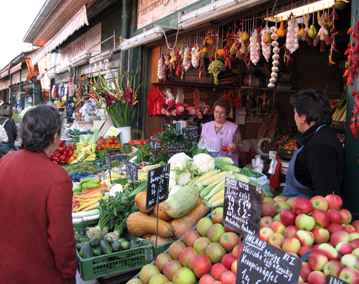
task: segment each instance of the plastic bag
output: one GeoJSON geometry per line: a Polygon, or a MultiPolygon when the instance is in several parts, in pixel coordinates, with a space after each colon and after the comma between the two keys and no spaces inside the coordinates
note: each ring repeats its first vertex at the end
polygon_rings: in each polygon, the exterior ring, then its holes
{"type": "Polygon", "coordinates": [[[210,152],[218,152],[217,150],[213,149],[210,143],[206,137],[202,137],[202,138],[198,143],[197,147],[201,149],[206,149],[210,152]]]}

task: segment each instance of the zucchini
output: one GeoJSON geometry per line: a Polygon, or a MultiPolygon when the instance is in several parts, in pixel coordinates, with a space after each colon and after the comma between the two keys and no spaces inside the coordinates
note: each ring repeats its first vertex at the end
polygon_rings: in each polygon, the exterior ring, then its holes
{"type": "Polygon", "coordinates": [[[77,243],[76,246],[77,249],[80,250],[81,250],[82,246],[83,248],[84,243],[77,243]]]}
{"type": "Polygon", "coordinates": [[[84,255],[84,250],[85,248],[84,247],[85,243],[82,243],[82,246],[79,252],[79,254],[82,258],[84,255]]]}
{"type": "Polygon", "coordinates": [[[101,250],[100,246],[97,246],[92,248],[93,254],[93,255],[98,256],[102,254],[102,250],[101,250]]]}
{"type": "Polygon", "coordinates": [[[174,218],[178,218],[182,217],[188,213],[197,205],[199,197],[199,191],[192,185],[187,185],[182,187],[177,191],[168,197],[164,204],[164,208],[166,212],[170,217],[174,218]]]}
{"type": "Polygon", "coordinates": [[[80,237],[79,240],[79,242],[84,243],[89,241],[91,239],[84,237],[80,237]]]}
{"type": "Polygon", "coordinates": [[[89,258],[93,257],[93,253],[92,249],[90,245],[90,242],[86,242],[83,246],[82,249],[83,247],[83,256],[84,260],[85,258],[89,258]]]}
{"type": "Polygon", "coordinates": [[[107,241],[108,243],[112,243],[113,242],[113,238],[110,236],[105,236],[103,239],[107,241]]]}
{"type": "Polygon", "coordinates": [[[91,247],[95,247],[99,246],[99,244],[101,239],[99,238],[92,238],[90,241],[90,245],[91,247]]]}
{"type": "Polygon", "coordinates": [[[104,254],[111,254],[113,250],[110,244],[105,240],[101,240],[100,243],[101,250],[102,250],[104,254]]]}
{"type": "Polygon", "coordinates": [[[114,240],[111,244],[113,251],[116,252],[121,251],[122,247],[121,249],[121,244],[118,240],[114,240]]]}

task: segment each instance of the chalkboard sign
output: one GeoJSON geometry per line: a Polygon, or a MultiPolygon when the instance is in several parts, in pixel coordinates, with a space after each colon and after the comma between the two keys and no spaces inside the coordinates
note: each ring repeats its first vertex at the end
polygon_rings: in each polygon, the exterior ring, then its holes
{"type": "Polygon", "coordinates": [[[168,198],[168,194],[170,171],[170,163],[163,166],[153,169],[148,172],[147,185],[146,207],[146,211],[147,210],[164,201],[168,198]]]}
{"type": "Polygon", "coordinates": [[[225,183],[224,211],[223,224],[235,231],[245,236],[248,234],[253,234],[258,235],[260,227],[260,222],[262,207],[261,208],[262,200],[262,192],[261,188],[233,179],[227,177],[225,183]]]}
{"type": "Polygon", "coordinates": [[[129,162],[127,159],[126,164],[126,178],[130,180],[135,183],[139,182],[138,181],[138,176],[137,165],[135,163],[129,162]]]}
{"type": "Polygon", "coordinates": [[[199,134],[198,136],[199,128],[197,127],[186,127],[182,128],[183,135],[183,139],[185,142],[194,141],[198,141],[199,134]]]}
{"type": "Polygon", "coordinates": [[[269,283],[282,283],[297,284],[300,273],[302,262],[300,259],[280,249],[275,247],[253,235],[247,235],[244,241],[242,250],[237,267],[237,273],[236,284],[269,283]]]}
{"type": "Polygon", "coordinates": [[[189,149],[188,145],[168,145],[167,148],[168,158],[169,158],[178,153],[184,152],[187,155],[189,155],[189,149]]]}
{"type": "Polygon", "coordinates": [[[149,140],[150,140],[150,150],[158,152],[162,150],[161,142],[157,137],[151,136],[149,140]]]}
{"type": "Polygon", "coordinates": [[[106,152],[105,155],[105,160],[106,166],[108,170],[111,170],[112,166],[111,168],[111,156],[110,152],[106,152]]]}
{"type": "Polygon", "coordinates": [[[336,277],[331,275],[327,275],[326,278],[326,284],[348,284],[348,282],[342,280],[336,277]]]}

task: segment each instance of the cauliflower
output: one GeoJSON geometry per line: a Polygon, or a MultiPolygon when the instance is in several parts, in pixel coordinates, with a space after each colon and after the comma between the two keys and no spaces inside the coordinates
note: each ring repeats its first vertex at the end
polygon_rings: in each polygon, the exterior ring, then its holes
{"type": "Polygon", "coordinates": [[[180,189],[182,186],[178,185],[177,185],[173,187],[169,193],[169,197],[170,196],[180,189]]]}
{"type": "Polygon", "coordinates": [[[171,170],[170,173],[169,186],[169,190],[171,190],[175,185],[176,187],[177,181],[177,174],[176,172],[171,170]]]}
{"type": "Polygon", "coordinates": [[[197,174],[197,175],[201,175],[215,169],[215,165],[214,158],[210,155],[205,153],[201,153],[194,156],[193,159],[190,169],[191,172],[197,174]]]}
{"type": "Polygon", "coordinates": [[[170,158],[168,162],[171,166],[171,171],[175,171],[178,173],[180,173],[187,169],[190,162],[191,162],[191,158],[184,153],[182,152],[183,153],[178,153],[174,155],[170,158]]]}
{"type": "Polygon", "coordinates": [[[193,177],[191,173],[187,171],[186,171],[179,173],[177,177],[177,184],[182,186],[187,184],[191,181],[193,177]]]}

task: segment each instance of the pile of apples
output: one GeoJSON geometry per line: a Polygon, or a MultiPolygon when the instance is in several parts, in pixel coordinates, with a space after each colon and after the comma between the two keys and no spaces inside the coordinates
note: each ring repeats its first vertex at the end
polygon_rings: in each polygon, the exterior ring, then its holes
{"type": "Polygon", "coordinates": [[[330,194],[324,197],[322,196],[315,196],[310,200],[303,198],[292,198],[288,199],[283,196],[277,196],[273,198],[266,197],[263,201],[262,206],[262,216],[260,222],[259,238],[270,244],[299,257],[303,257],[309,251],[308,261],[303,262],[298,283],[312,283],[319,284],[326,283],[326,275],[332,275],[348,283],[352,283],[359,284],[359,220],[352,222],[352,214],[346,209],[342,208],[342,199],[339,195],[330,194]]]}
{"type": "Polygon", "coordinates": [[[212,211],[211,217],[204,217],[200,219],[195,229],[190,230],[184,235],[182,239],[171,244],[167,251],[158,255],[154,264],[146,264],[140,271],[139,278],[134,278],[127,282],[127,284],[193,284],[197,283],[202,284],[236,284],[237,262],[237,258],[242,249],[242,245],[239,245],[240,240],[239,235],[223,225],[223,207],[218,207],[212,211]]]}

